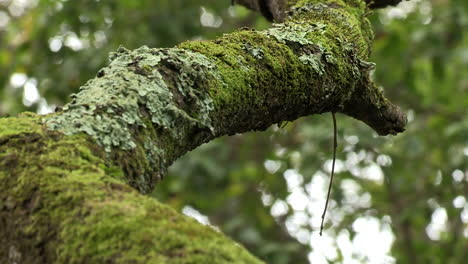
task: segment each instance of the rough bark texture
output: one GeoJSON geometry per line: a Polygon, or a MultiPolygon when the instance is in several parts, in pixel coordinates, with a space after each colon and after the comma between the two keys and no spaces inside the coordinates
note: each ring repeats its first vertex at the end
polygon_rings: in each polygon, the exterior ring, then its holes
{"type": "Polygon", "coordinates": [[[254,130],[263,130],[272,124],[308,115],[331,111],[344,113],[363,121],[381,135],[395,134],[404,130],[406,117],[382,95],[382,91],[368,78],[374,64],[367,62],[373,33],[366,17],[368,9],[362,0],[306,1],[290,1],[281,4],[289,9],[284,23],[274,25],[267,31],[243,29],[215,40],[186,42],[173,49],[153,49],[145,47],[132,51],[121,48],[110,57],[110,65],[98,72],[97,77],[84,85],[69,104],[56,113],[43,117],[32,114],[24,114],[17,117],[0,119],[0,183],[3,190],[0,194],[0,263],[260,263],[242,248],[211,228],[203,226],[142,194],[151,191],[171,163],[186,152],[217,137],[254,130]]]}

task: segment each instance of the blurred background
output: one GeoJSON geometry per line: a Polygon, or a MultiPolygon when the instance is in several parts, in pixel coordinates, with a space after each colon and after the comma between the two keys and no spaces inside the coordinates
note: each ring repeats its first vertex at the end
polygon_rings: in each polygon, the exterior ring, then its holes
{"type": "MultiPolygon", "coordinates": [[[[374,13],[371,18],[376,34],[372,60],[378,64],[373,76],[384,88],[386,95],[408,112],[409,123],[406,132],[395,137],[379,137],[362,123],[338,114],[338,148],[335,180],[323,237],[318,235],[331,164],[333,127],[330,114],[302,118],[281,128],[273,126],[264,132],[221,138],[189,153],[171,167],[170,174],[154,191],[155,197],[203,223],[222,231],[246,247],[255,255],[270,264],[291,263],[370,263],[375,264],[410,263],[467,263],[468,255],[468,0],[413,0],[374,13]]],[[[107,64],[108,53],[122,45],[130,49],[146,45],[153,47],[170,47],[185,40],[210,39],[244,26],[263,29],[270,25],[267,21],[243,8],[230,6],[230,0],[116,0],[112,1],[98,0],[68,1],[64,0],[0,0],[0,116],[13,115],[26,110],[45,114],[66,103],[70,95],[107,64]]]]}

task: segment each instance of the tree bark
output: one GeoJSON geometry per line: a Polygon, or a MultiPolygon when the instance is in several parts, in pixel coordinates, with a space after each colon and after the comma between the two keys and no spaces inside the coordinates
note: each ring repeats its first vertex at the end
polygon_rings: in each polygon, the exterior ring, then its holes
{"type": "Polygon", "coordinates": [[[382,92],[368,76],[375,66],[367,61],[373,36],[367,16],[368,8],[362,0],[304,1],[289,1],[280,4],[286,8],[283,23],[275,24],[268,30],[258,31],[245,28],[212,41],[193,41],[183,43],[172,49],[155,49],[143,47],[133,51],[121,48],[111,55],[109,66],[101,70],[72,97],[72,101],[56,113],[45,116],[26,113],[17,117],[0,119],[0,183],[3,190],[0,194],[0,263],[261,263],[241,247],[210,227],[203,226],[145,195],[162,179],[168,166],[186,152],[217,137],[255,130],[264,130],[273,124],[283,121],[291,121],[303,116],[333,111],[343,113],[363,121],[381,135],[401,133],[406,123],[406,116],[385,98],[382,92]]]}

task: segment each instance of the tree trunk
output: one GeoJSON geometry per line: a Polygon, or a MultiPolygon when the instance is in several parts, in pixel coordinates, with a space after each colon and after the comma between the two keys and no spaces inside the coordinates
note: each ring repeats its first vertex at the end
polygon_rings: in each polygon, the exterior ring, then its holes
{"type": "MultiPolygon", "coordinates": [[[[284,1],[275,1],[281,9],[270,11],[271,19],[285,20],[265,31],[257,31],[245,28],[212,41],[193,41],[183,43],[172,49],[153,49],[145,47],[132,51],[121,48],[110,56],[110,65],[99,71],[96,78],[86,83],[67,105],[56,113],[45,116],[25,113],[17,117],[0,119],[0,222],[0,263],[261,263],[244,249],[213,229],[202,225],[145,195],[162,179],[168,166],[186,152],[217,137],[255,130],[264,130],[272,124],[294,120],[302,116],[331,112],[340,112],[365,122],[381,135],[401,133],[406,123],[405,116],[383,96],[382,91],[368,78],[374,64],[368,62],[372,37],[366,4],[362,0],[284,1]]],[[[273,6],[256,4],[251,1],[236,1],[251,7],[273,6]]]]}

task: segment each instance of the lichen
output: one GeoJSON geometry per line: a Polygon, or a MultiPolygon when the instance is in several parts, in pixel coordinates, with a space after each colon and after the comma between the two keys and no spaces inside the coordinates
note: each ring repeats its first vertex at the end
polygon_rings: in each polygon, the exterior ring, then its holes
{"type": "Polygon", "coordinates": [[[205,91],[200,91],[195,82],[208,78],[214,66],[201,54],[179,49],[151,49],[145,46],[130,52],[123,48],[110,55],[110,65],[99,72],[98,77],[85,84],[76,95],[72,95],[72,101],[63,108],[63,112],[43,118],[49,130],[60,131],[67,135],[83,132],[89,135],[108,152],[115,148],[126,150],[135,148],[136,144],[132,130],[139,127],[145,127],[141,106],[150,114],[150,118],[153,124],[170,132],[174,138],[180,138],[186,129],[194,126],[213,131],[209,114],[213,107],[213,102],[205,91]],[[174,83],[168,84],[161,73],[161,67],[176,67],[177,77],[174,83]],[[190,104],[184,110],[182,104],[190,104]],[[177,90],[173,90],[171,85],[175,86],[177,90]]]}
{"type": "Polygon", "coordinates": [[[264,57],[264,50],[263,52],[262,48],[258,47],[255,48],[250,45],[249,43],[245,43],[243,46],[244,49],[251,54],[254,58],[259,59],[263,59],[264,57]]]}
{"type": "Polygon", "coordinates": [[[264,34],[274,37],[280,42],[285,44],[290,43],[297,43],[303,45],[308,45],[314,43],[307,34],[317,31],[321,33],[325,32],[326,25],[320,22],[316,23],[308,23],[301,21],[294,21],[278,24],[274,24],[273,27],[265,31],[264,34]]]}
{"type": "Polygon", "coordinates": [[[152,49],[144,46],[131,52],[122,47],[110,55],[110,65],[100,70],[96,78],[83,85],[78,93],[71,96],[73,100],[60,111],[44,117],[42,121],[49,130],[61,132],[66,135],[87,134],[107,153],[107,158],[123,169],[128,183],[143,193],[151,192],[157,181],[163,178],[168,166],[178,157],[187,151],[187,146],[194,145],[194,147],[204,142],[215,132],[210,115],[214,108],[214,103],[208,91],[209,82],[220,77],[215,65],[205,56],[199,53],[182,49],[152,49]]]}

